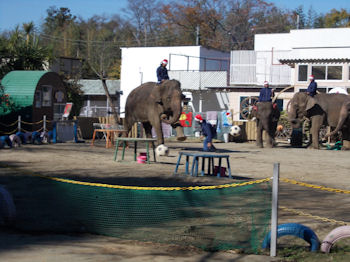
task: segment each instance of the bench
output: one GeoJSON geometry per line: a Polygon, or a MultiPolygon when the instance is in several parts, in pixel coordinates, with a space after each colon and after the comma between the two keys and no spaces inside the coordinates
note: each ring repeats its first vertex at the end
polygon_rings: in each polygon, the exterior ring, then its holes
{"type": "Polygon", "coordinates": [[[198,171],[199,159],[202,158],[201,172],[201,176],[204,176],[205,172],[205,160],[208,159],[208,165],[207,174],[210,175],[212,174],[218,176],[216,177],[220,177],[220,173],[222,165],[222,159],[226,159],[227,163],[227,167],[229,178],[232,178],[229,160],[229,155],[215,154],[206,153],[184,152],[180,151],[182,152],[179,152],[179,156],[177,162],[174,172],[174,174],[177,174],[179,165],[180,165],[181,160],[182,156],[186,156],[185,169],[185,174],[190,174],[192,176],[198,176],[198,171]],[[214,160],[218,158],[218,170],[216,174],[215,173],[215,169],[214,160]],[[192,163],[191,172],[189,173],[189,165],[191,156],[193,158],[192,163]]]}
{"type": "Polygon", "coordinates": [[[124,160],[125,151],[126,143],[129,142],[134,142],[134,161],[136,161],[137,155],[137,146],[138,142],[144,142],[146,143],[147,163],[150,164],[149,145],[150,142],[152,144],[153,152],[154,162],[156,162],[155,147],[154,142],[158,141],[156,140],[158,139],[150,138],[133,138],[121,137],[117,137],[115,141],[116,141],[116,147],[114,157],[114,161],[118,160],[117,159],[118,150],[119,146],[119,142],[123,143],[122,144],[122,159],[120,160],[124,160]]]}

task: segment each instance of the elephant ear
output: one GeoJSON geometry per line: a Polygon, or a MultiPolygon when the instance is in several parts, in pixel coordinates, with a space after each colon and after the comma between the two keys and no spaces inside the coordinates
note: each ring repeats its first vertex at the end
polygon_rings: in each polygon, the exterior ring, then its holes
{"type": "Polygon", "coordinates": [[[312,97],[310,97],[307,102],[305,110],[308,111],[312,109],[317,103],[316,99],[312,97]]]}
{"type": "Polygon", "coordinates": [[[162,98],[161,94],[162,90],[162,84],[156,84],[152,91],[151,96],[155,102],[156,103],[162,105],[162,98]]]}

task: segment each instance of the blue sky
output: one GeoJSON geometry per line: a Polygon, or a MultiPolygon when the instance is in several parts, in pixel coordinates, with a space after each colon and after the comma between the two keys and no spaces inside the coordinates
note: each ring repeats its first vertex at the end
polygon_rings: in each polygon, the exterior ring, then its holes
{"type": "MultiPolygon", "coordinates": [[[[68,7],[73,15],[80,16],[86,19],[95,15],[108,15],[120,13],[122,8],[125,8],[127,4],[127,0],[0,0],[0,31],[14,29],[16,25],[22,25],[23,23],[33,21],[36,26],[39,26],[43,21],[46,16],[46,11],[50,6],[63,7],[68,7]]],[[[344,8],[350,11],[350,0],[264,0],[266,1],[275,3],[279,7],[283,8],[294,9],[300,5],[303,5],[306,12],[311,7],[318,13],[326,13],[333,8],[339,9],[344,8]]]]}

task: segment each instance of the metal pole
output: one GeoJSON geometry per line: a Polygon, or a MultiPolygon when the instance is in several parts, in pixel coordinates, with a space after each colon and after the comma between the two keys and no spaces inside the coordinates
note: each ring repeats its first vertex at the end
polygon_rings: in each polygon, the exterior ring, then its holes
{"type": "Polygon", "coordinates": [[[18,132],[21,132],[21,117],[19,114],[18,119],[18,132]]]}
{"type": "Polygon", "coordinates": [[[271,233],[270,250],[270,254],[271,258],[276,256],[277,238],[278,215],[278,199],[279,179],[279,170],[280,164],[278,163],[274,163],[273,176],[272,198],[272,202],[271,221],[271,233]]]}
{"type": "Polygon", "coordinates": [[[198,24],[196,27],[196,46],[199,46],[200,44],[200,28],[198,24]]]}
{"type": "Polygon", "coordinates": [[[44,133],[47,129],[46,128],[46,115],[43,115],[43,131],[44,133]]]}

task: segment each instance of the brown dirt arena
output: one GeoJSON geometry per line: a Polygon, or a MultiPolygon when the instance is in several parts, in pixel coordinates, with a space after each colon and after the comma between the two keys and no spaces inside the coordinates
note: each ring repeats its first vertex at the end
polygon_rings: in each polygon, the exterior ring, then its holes
{"type": "MultiPolygon", "coordinates": [[[[312,150],[301,148],[290,148],[288,144],[281,142],[275,149],[257,148],[254,143],[215,143],[216,147],[224,153],[230,155],[230,163],[234,179],[210,177],[191,177],[182,175],[172,176],[180,150],[200,150],[202,144],[198,142],[167,142],[170,149],[170,156],[159,158],[157,163],[141,164],[134,162],[113,162],[114,149],[106,149],[103,141],[98,141],[92,148],[87,140],[86,143],[67,143],[43,145],[25,145],[19,148],[0,150],[0,166],[9,165],[9,168],[0,167],[0,175],[32,173],[95,182],[125,185],[154,186],[202,185],[231,183],[240,180],[253,180],[271,177],[274,163],[280,163],[280,177],[327,187],[350,190],[350,151],[312,150]]],[[[189,247],[143,242],[120,240],[116,238],[92,235],[68,235],[30,234],[2,228],[0,235],[0,260],[12,262],[33,261],[220,261],[273,261],[269,256],[244,255],[232,251],[211,253],[189,247]]],[[[281,182],[279,203],[281,207],[286,207],[324,218],[330,218],[339,221],[349,221],[350,213],[350,195],[319,190],[281,182]]],[[[293,213],[284,209],[279,209],[279,224],[292,222],[304,224],[312,228],[321,240],[334,228],[340,226],[317,218],[293,213]]],[[[279,239],[279,245],[291,245],[289,237],[279,239]]],[[[133,160],[133,148],[127,149],[126,160],[133,160]]],[[[306,242],[296,240],[295,244],[308,246],[306,242]]],[[[144,152],[144,145],[140,145],[139,152],[144,152]]],[[[185,170],[183,163],[179,171],[185,170]]]]}

